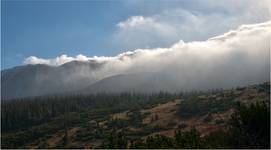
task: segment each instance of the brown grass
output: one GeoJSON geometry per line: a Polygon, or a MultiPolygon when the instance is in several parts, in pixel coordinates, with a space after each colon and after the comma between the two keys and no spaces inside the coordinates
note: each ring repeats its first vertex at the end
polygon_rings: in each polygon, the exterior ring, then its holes
{"type": "Polygon", "coordinates": [[[112,119],[123,119],[128,120],[129,119],[128,116],[128,112],[130,111],[123,111],[125,112],[117,113],[110,115],[112,119]]]}
{"type": "Polygon", "coordinates": [[[167,124],[173,123],[175,122],[176,124],[179,120],[177,116],[176,118],[176,112],[178,108],[178,104],[182,101],[178,99],[164,104],[159,104],[158,106],[148,109],[140,111],[143,113],[151,113],[147,117],[143,119],[143,124],[148,124],[164,126],[165,127],[169,125],[167,124]]]}

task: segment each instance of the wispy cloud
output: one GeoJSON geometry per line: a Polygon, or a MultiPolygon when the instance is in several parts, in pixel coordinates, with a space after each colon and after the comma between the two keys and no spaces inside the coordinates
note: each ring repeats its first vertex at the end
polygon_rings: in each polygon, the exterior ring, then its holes
{"type": "Polygon", "coordinates": [[[114,43],[118,43],[123,46],[121,47],[128,48],[136,48],[134,47],[141,48],[147,48],[154,47],[160,45],[168,44],[168,40],[172,42],[179,37],[177,34],[176,29],[172,26],[166,23],[161,22],[157,18],[153,17],[135,16],[133,16],[124,21],[119,22],[116,26],[117,26],[117,30],[115,32],[113,36],[113,39],[114,43]]]}
{"type": "Polygon", "coordinates": [[[154,25],[156,24],[155,20],[154,20],[151,18],[145,18],[142,16],[132,16],[132,17],[127,19],[126,21],[120,22],[116,25],[119,27],[125,29],[136,27],[144,25],[149,25],[147,24],[154,25]]]}
{"type": "MultiPolygon", "coordinates": [[[[117,28],[115,33],[113,36],[113,42],[120,47],[131,50],[131,49],[142,48],[164,47],[168,47],[181,39],[186,42],[191,41],[205,40],[216,35],[226,32],[243,24],[249,24],[263,22],[270,19],[270,2],[267,0],[263,0],[260,2],[252,0],[241,0],[237,1],[231,0],[221,0],[219,3],[213,0],[201,1],[195,0],[196,5],[192,7],[184,4],[182,2],[178,3],[174,6],[170,5],[170,7],[160,5],[161,9],[155,13],[136,16],[131,16],[117,23],[117,28]]],[[[144,3],[139,1],[138,5],[143,7],[144,3]]],[[[146,7],[146,9],[151,9],[151,7],[146,7]]]]}

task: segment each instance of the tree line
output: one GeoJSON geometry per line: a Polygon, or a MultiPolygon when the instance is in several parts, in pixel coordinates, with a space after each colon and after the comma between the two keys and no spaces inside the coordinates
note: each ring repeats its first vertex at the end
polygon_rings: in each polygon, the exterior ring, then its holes
{"type": "Polygon", "coordinates": [[[29,98],[9,100],[2,100],[1,107],[1,126],[2,132],[9,131],[13,131],[25,129],[37,125],[50,121],[53,118],[58,117],[62,115],[66,115],[73,112],[83,112],[85,111],[100,112],[100,115],[104,115],[112,113],[119,112],[126,110],[132,110],[142,109],[146,107],[150,107],[158,103],[165,102],[179,97],[179,95],[165,92],[161,92],[159,93],[147,94],[131,93],[109,94],[105,93],[101,93],[90,95],[84,96],[80,95],[68,96],[62,96],[40,97],[29,98]]]}

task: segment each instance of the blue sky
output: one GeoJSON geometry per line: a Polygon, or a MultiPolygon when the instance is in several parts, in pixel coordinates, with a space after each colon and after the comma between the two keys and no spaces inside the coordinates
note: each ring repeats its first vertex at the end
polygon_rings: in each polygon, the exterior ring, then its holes
{"type": "Polygon", "coordinates": [[[1,3],[1,40],[1,65],[2,69],[8,68],[22,64],[25,59],[31,56],[41,57],[45,59],[52,58],[65,54],[69,56],[74,56],[81,54],[88,56],[113,56],[125,51],[140,48],[168,47],[180,40],[188,41],[201,40],[205,40],[211,37],[225,32],[240,25],[248,23],[256,23],[268,20],[267,8],[261,5],[256,4],[252,1],[247,1],[241,0],[233,5],[232,0],[227,0],[222,4],[217,4],[211,0],[204,1],[196,0],[191,1],[185,0],[173,1],[127,1],[123,0],[89,1],[28,1],[3,0],[1,3]],[[254,4],[255,8],[247,7],[254,4]],[[257,11],[259,15],[252,14],[257,11]]]}
{"type": "Polygon", "coordinates": [[[21,64],[23,58],[32,55],[43,57],[54,57],[64,53],[70,55],[74,55],[80,53],[88,55],[101,55],[114,53],[115,48],[111,48],[104,43],[113,31],[114,23],[126,17],[121,14],[130,15],[120,12],[123,10],[118,8],[122,3],[102,2],[93,1],[87,2],[77,2],[69,1],[71,2],[35,1],[3,1],[2,6],[2,60],[3,58],[2,67],[4,68],[16,65],[21,64]]]}

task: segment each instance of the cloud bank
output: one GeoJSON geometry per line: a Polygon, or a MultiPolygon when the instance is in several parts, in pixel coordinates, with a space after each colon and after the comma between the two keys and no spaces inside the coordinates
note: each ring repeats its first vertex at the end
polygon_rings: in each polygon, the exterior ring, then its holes
{"type": "MultiPolygon", "coordinates": [[[[97,79],[100,79],[114,75],[123,74],[131,74],[148,72],[152,72],[156,75],[166,77],[174,83],[182,86],[177,89],[188,88],[188,89],[201,88],[228,87],[258,82],[269,80],[270,72],[270,47],[271,21],[262,23],[247,25],[241,25],[238,29],[230,31],[224,34],[210,38],[205,41],[184,42],[180,41],[168,48],[144,49],[138,49],[134,51],[125,52],[113,57],[88,57],[83,55],[79,55],[75,57],[70,57],[66,55],[51,59],[44,59],[33,56],[26,59],[24,63],[27,64],[45,64],[54,66],[58,66],[71,61],[92,61],[106,63],[99,69],[95,70],[95,75],[97,79]]],[[[138,21],[130,21],[132,26],[142,24],[143,18],[138,18],[138,21]]],[[[123,24],[122,27],[127,26],[123,24]]]]}

